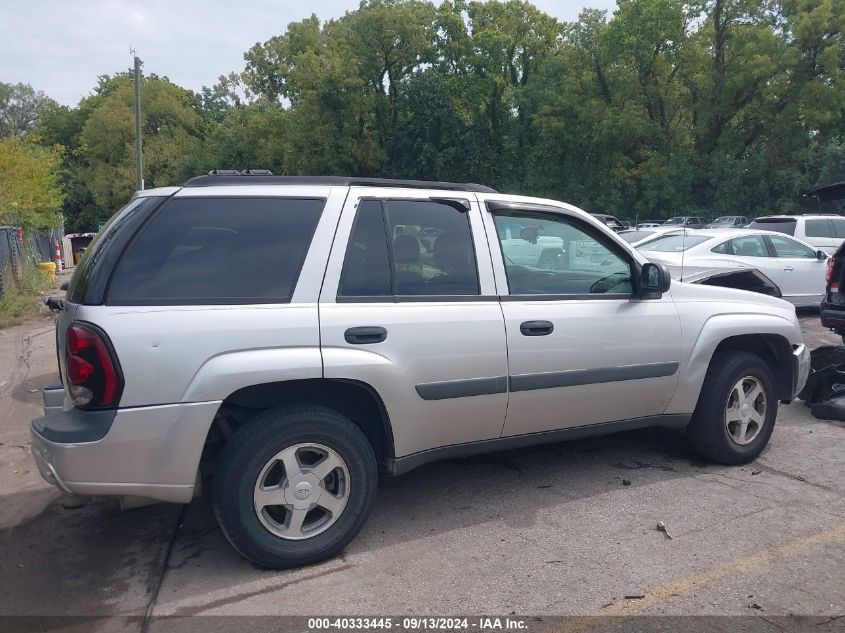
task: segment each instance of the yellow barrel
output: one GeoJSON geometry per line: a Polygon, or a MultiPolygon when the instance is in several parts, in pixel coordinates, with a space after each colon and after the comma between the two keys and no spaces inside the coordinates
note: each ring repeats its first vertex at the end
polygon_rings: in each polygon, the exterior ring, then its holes
{"type": "Polygon", "coordinates": [[[56,276],[56,264],[53,262],[44,262],[38,264],[38,268],[46,273],[50,276],[51,280],[55,280],[56,276]]]}

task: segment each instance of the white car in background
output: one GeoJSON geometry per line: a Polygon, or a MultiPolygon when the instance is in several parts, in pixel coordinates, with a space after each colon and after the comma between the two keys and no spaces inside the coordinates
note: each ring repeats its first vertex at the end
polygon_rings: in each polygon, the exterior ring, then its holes
{"type": "Polygon", "coordinates": [[[528,226],[512,221],[507,221],[498,226],[501,248],[506,261],[512,265],[528,266],[549,269],[557,269],[561,268],[565,252],[564,241],[561,237],[541,234],[543,227],[528,226]]]}
{"type": "Polygon", "coordinates": [[[684,233],[685,229],[675,226],[656,225],[651,227],[639,227],[635,229],[624,230],[618,233],[619,236],[634,247],[638,248],[643,244],[659,236],[670,234],[680,234],[684,233]]]}
{"type": "Polygon", "coordinates": [[[828,255],[832,255],[845,240],[845,217],[832,214],[826,215],[820,214],[808,215],[799,216],[777,215],[757,218],[747,226],[751,229],[779,232],[799,239],[815,248],[824,250],[828,255]]]}
{"type": "Polygon", "coordinates": [[[753,268],[762,272],[779,286],[784,299],[798,306],[811,306],[819,304],[825,292],[825,274],[827,254],[800,240],[775,232],[746,229],[701,229],[699,230],[664,234],[642,243],[638,248],[649,261],[667,265],[673,278],[684,281],[697,274],[719,268],[753,268]]]}

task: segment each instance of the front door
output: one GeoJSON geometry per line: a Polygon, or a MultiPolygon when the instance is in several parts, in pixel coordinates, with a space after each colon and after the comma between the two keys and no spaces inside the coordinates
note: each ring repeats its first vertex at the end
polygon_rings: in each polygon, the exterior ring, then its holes
{"type": "Polygon", "coordinates": [[[537,235],[537,239],[560,244],[563,254],[552,268],[519,264],[511,257],[506,240],[491,245],[498,276],[504,275],[499,288],[508,292],[502,299],[508,345],[510,382],[509,404],[503,434],[507,436],[658,415],[664,411],[675,390],[681,353],[681,336],[678,313],[669,293],[658,299],[644,300],[635,296],[632,289],[633,259],[630,253],[604,232],[564,208],[490,202],[487,234],[502,236],[501,226],[517,222],[537,235]]]}
{"type": "Polygon", "coordinates": [[[815,250],[787,236],[775,235],[769,235],[768,237],[782,271],[781,291],[784,297],[792,302],[800,305],[819,302],[825,290],[826,282],[825,277],[826,261],[818,259],[815,250]]]}
{"type": "Polygon", "coordinates": [[[430,198],[423,192],[412,189],[385,199],[383,190],[352,187],[339,224],[322,291],[319,311],[324,377],[362,381],[374,389],[383,399],[391,424],[397,458],[435,447],[499,437],[507,405],[507,353],[503,318],[496,294],[491,262],[477,201],[472,193],[447,199],[430,198]]]}

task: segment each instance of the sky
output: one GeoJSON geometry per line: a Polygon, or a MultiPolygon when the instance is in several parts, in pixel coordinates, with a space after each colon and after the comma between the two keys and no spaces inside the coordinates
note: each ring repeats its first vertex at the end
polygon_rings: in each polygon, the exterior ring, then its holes
{"type": "MultiPolygon", "coordinates": [[[[94,88],[99,75],[115,73],[133,66],[129,48],[134,46],[144,63],[144,73],[155,73],[193,91],[215,84],[220,75],[243,70],[243,53],[253,45],[283,32],[289,23],[303,19],[314,13],[323,20],[339,16],[358,7],[358,0],[70,0],[0,0],[0,81],[7,83],[26,82],[64,105],[74,105],[94,88]]],[[[616,0],[535,0],[534,5],[563,21],[574,21],[585,6],[614,11],[616,0]]]]}

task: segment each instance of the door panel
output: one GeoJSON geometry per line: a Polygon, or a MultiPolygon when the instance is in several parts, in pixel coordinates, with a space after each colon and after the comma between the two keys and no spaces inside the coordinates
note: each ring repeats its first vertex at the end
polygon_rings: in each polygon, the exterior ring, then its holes
{"type": "Polygon", "coordinates": [[[679,317],[674,304],[667,294],[662,299],[645,301],[626,299],[613,300],[587,299],[548,301],[517,300],[503,302],[508,341],[511,388],[504,435],[514,435],[661,414],[668,404],[674,391],[681,352],[679,317]],[[552,322],[555,330],[546,336],[524,336],[519,326],[526,321],[539,319],[552,322]]]}
{"type": "Polygon", "coordinates": [[[820,300],[825,288],[825,273],[826,263],[817,258],[814,250],[797,241],[787,237],[771,235],[768,238],[777,256],[776,260],[782,269],[782,280],[781,287],[784,298],[798,304],[814,303],[820,300]]]}
{"type": "Polygon", "coordinates": [[[504,322],[494,284],[490,255],[474,194],[465,194],[468,210],[462,204],[433,202],[420,190],[391,191],[391,199],[383,199],[384,190],[353,187],[340,220],[320,300],[321,347],[325,377],[363,381],[380,394],[390,419],[397,457],[441,446],[499,437],[507,405],[507,355],[504,322]]]}
{"type": "Polygon", "coordinates": [[[508,347],[510,392],[503,436],[508,436],[662,414],[674,393],[681,354],[681,336],[678,312],[670,296],[646,301],[633,297],[631,254],[613,238],[566,209],[508,206],[492,204],[493,211],[484,217],[491,242],[501,233],[497,227],[516,220],[538,232],[538,239],[557,240],[564,255],[551,269],[517,265],[510,256],[507,243],[491,243],[498,287],[511,293],[502,300],[508,347]]]}

